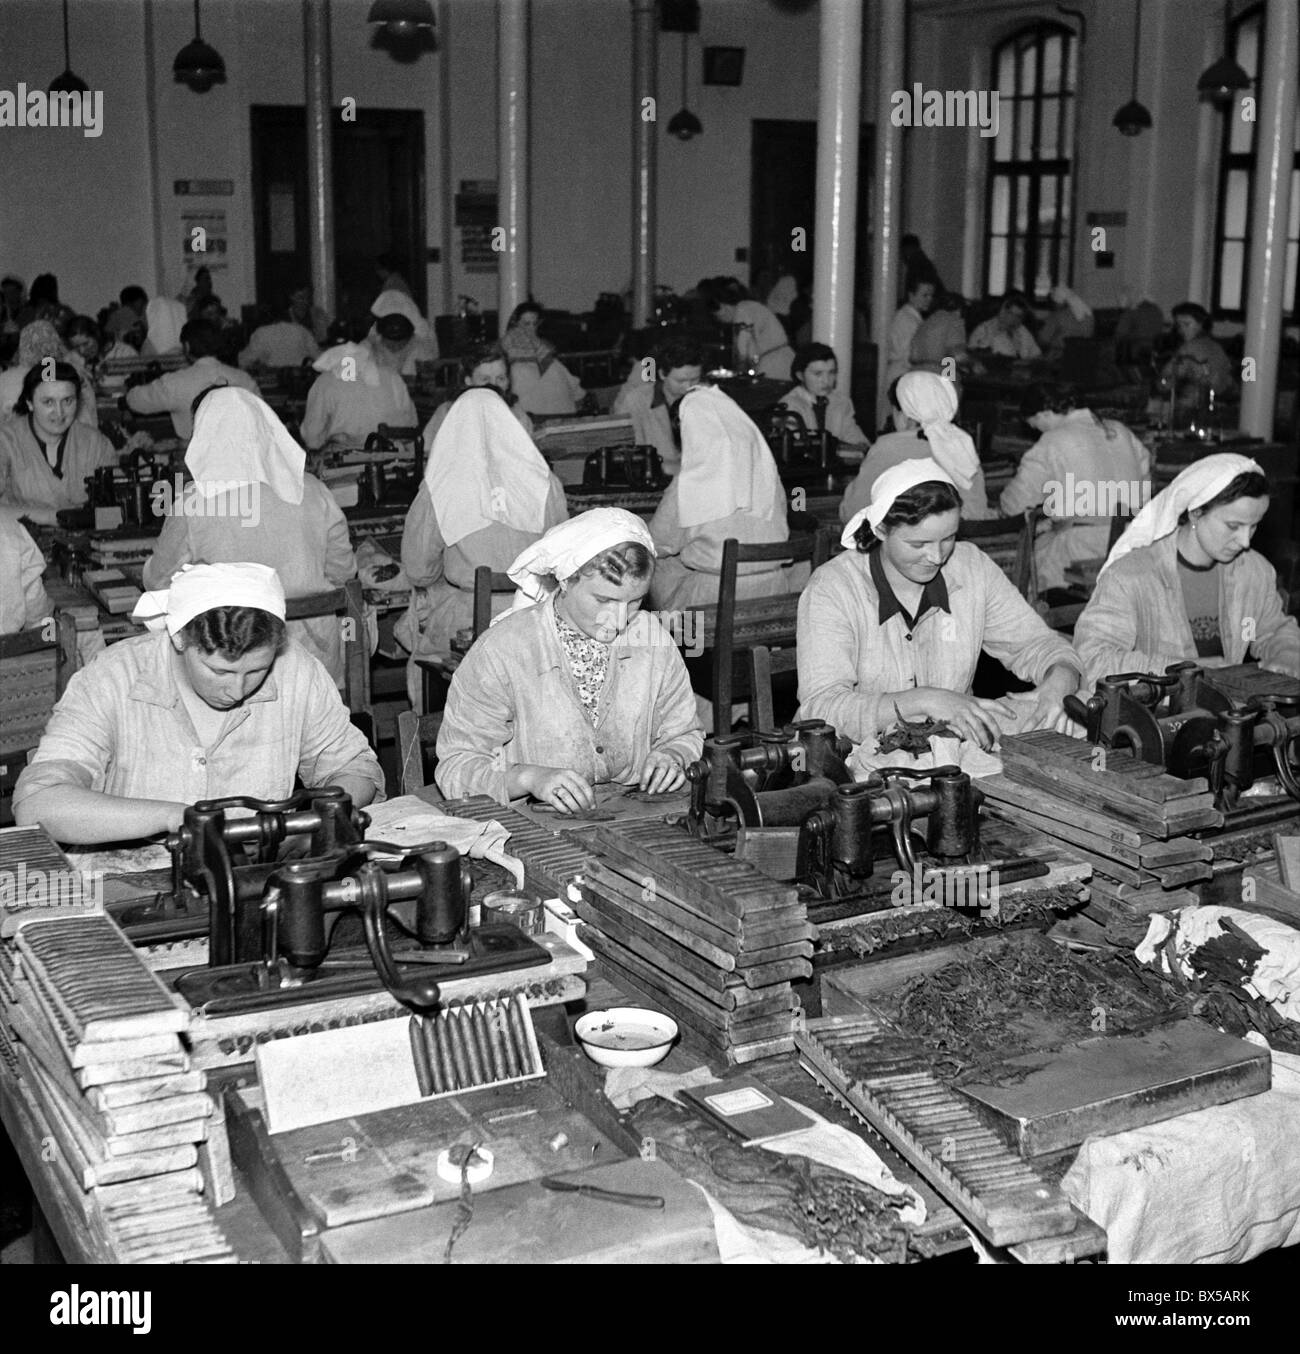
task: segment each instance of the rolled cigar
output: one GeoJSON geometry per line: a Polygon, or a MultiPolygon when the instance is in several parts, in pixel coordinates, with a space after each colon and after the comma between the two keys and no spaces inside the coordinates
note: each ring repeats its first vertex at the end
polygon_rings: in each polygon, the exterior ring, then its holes
{"type": "Polygon", "coordinates": [[[447,1081],[447,1090],[452,1091],[468,1084],[464,1081],[454,1058],[448,1026],[448,1017],[445,1009],[431,1019],[442,1065],[447,1081]]]}
{"type": "Polygon", "coordinates": [[[437,1023],[437,1017],[432,1015],[425,1018],[422,1024],[422,1035],[428,1059],[435,1094],[442,1094],[451,1089],[442,1061],[435,1034],[435,1027],[437,1023]]]}
{"type": "Polygon", "coordinates": [[[477,1043],[467,1009],[463,1004],[453,1018],[458,1028],[459,1036],[463,1041],[472,1079],[472,1085],[480,1085],[490,1078],[485,1075],[477,1043]]]}
{"type": "Polygon", "coordinates": [[[420,1096],[426,1097],[433,1093],[434,1085],[425,1041],[422,1018],[418,1015],[412,1014],[409,1019],[408,1032],[420,1096]]]}
{"type": "Polygon", "coordinates": [[[523,1066],[515,1050],[510,1030],[508,1013],[504,1001],[498,1000],[492,1003],[490,1010],[490,1027],[500,1044],[510,1078],[516,1078],[522,1075],[523,1066]]]}
{"type": "Polygon", "coordinates": [[[459,1087],[465,1089],[475,1084],[458,1019],[455,1011],[449,1009],[443,1017],[447,1036],[456,1070],[459,1087]]]}
{"type": "Polygon", "coordinates": [[[507,1080],[513,1076],[507,1059],[500,1029],[496,1021],[496,1010],[493,1004],[485,1003],[482,1010],[481,1019],[488,1043],[496,1080],[507,1080]]]}
{"type": "Polygon", "coordinates": [[[480,1061],[484,1071],[484,1080],[488,1082],[499,1080],[491,1054],[491,1048],[487,1033],[485,1011],[477,1005],[463,1007],[463,1013],[473,1040],[476,1044],[480,1061]]]}
{"type": "Polygon", "coordinates": [[[520,991],[509,1004],[508,1009],[511,1027],[520,1057],[523,1075],[529,1075],[535,1071],[531,1049],[528,1038],[524,1013],[527,1009],[525,996],[520,991]]]}

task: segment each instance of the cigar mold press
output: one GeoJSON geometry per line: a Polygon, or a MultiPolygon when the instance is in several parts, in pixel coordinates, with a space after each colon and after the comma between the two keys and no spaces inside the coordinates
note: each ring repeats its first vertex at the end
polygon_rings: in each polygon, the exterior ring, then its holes
{"type": "Polygon", "coordinates": [[[722,736],[706,740],[703,759],[687,769],[693,792],[687,825],[696,836],[713,844],[734,844],[735,853],[774,878],[810,886],[821,899],[843,904],[858,899],[865,911],[917,902],[941,880],[945,896],[968,896],[979,907],[978,890],[954,887],[966,877],[996,874],[1002,884],[1048,874],[1047,864],[981,842],[981,791],[955,765],[927,769],[885,768],[856,783],[844,761],[850,746],[829,724],[814,720],[790,724],[784,730],[722,736]],[[901,896],[893,878],[902,869],[909,883],[901,896]],[[876,872],[876,860],[882,856],[891,863],[886,871],[876,872]],[[924,837],[912,830],[924,820],[924,837]]]}

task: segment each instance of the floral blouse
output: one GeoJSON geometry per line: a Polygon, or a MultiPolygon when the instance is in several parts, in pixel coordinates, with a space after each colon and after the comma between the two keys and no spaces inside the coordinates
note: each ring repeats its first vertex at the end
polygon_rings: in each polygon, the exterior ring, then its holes
{"type": "Polygon", "coordinates": [[[594,727],[598,720],[599,699],[608,674],[610,646],[583,634],[557,615],[556,620],[558,634],[562,645],[586,715],[594,727]]]}

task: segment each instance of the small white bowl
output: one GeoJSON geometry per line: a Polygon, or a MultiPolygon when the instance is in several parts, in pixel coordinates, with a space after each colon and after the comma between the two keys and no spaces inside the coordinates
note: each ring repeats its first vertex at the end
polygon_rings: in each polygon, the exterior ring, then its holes
{"type": "Polygon", "coordinates": [[[654,1066],[666,1057],[679,1032],[678,1024],[667,1015],[644,1008],[629,1007],[590,1012],[577,1019],[574,1031],[586,1054],[595,1062],[606,1067],[654,1066]]]}

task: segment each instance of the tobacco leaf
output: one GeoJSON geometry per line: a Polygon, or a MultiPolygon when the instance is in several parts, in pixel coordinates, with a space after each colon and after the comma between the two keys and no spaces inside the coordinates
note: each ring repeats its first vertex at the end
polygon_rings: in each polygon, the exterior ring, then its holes
{"type": "Polygon", "coordinates": [[[902,749],[912,755],[920,755],[930,751],[930,738],[935,737],[962,737],[944,722],[928,718],[918,721],[907,721],[895,703],[896,723],[878,739],[877,747],[880,754],[902,749]]]}

